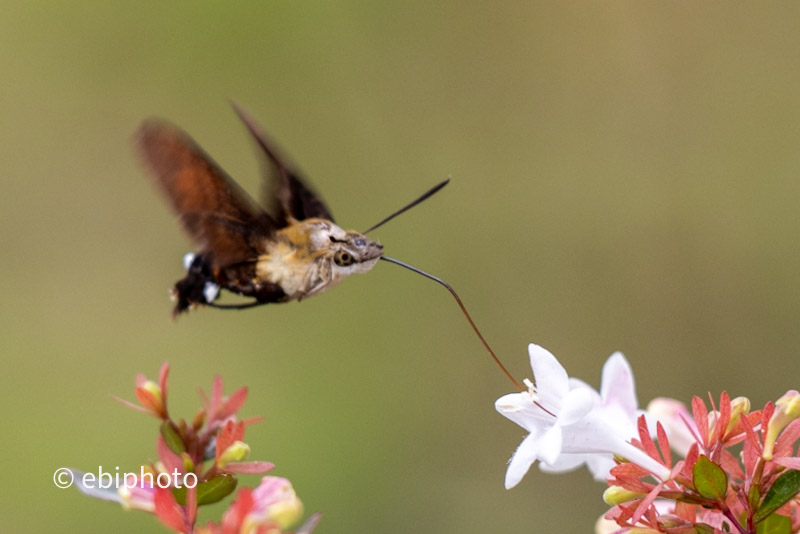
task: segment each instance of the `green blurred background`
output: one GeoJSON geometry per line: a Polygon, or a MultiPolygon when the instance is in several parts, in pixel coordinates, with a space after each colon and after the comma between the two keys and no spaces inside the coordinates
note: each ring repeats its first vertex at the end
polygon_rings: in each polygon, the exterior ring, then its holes
{"type": "MultiPolygon", "coordinates": [[[[475,339],[449,295],[437,285],[387,263],[311,300],[236,313],[202,310],[172,323],[166,289],[182,275],[181,256],[191,248],[134,156],[129,138],[143,117],[163,115],[189,131],[247,190],[259,191],[259,164],[253,145],[227,102],[232,98],[250,111],[302,168],[344,226],[362,230],[448,175],[453,183],[436,197],[375,233],[390,254],[443,277],[459,290],[482,330],[517,378],[530,376],[525,345],[534,341],[554,351],[570,373],[598,386],[602,363],[613,350],[624,350],[634,369],[641,404],[659,394],[684,399],[724,389],[762,403],[798,386],[800,287],[800,150],[800,5],[784,4],[785,11],[724,3],[414,2],[6,2],[0,21],[0,268],[4,289],[0,311],[4,426],[0,515],[7,532],[163,532],[153,517],[54,488],[51,475],[57,467],[134,469],[154,456],[156,421],[112,402],[110,394],[132,399],[135,373],[155,376],[162,361],[172,362],[170,403],[175,414],[190,416],[198,405],[196,389],[222,373],[229,392],[244,384],[251,388],[242,415],[267,417],[247,433],[253,457],[277,463],[274,473],[291,478],[308,510],[325,513],[318,532],[588,532],[606,506],[586,471],[555,477],[535,470],[513,491],[502,488],[506,462],[525,432],[494,412],[494,399],[512,390],[475,339]]],[[[221,505],[202,517],[219,517],[221,505]]]]}

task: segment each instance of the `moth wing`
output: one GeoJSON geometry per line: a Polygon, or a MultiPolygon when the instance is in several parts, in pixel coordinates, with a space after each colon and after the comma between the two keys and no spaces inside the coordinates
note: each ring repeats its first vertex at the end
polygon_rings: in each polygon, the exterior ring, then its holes
{"type": "Polygon", "coordinates": [[[170,123],[157,119],[148,119],[140,126],[136,136],[136,144],[158,187],[163,193],[178,216],[184,229],[193,241],[206,252],[211,252],[213,267],[222,267],[245,261],[252,260],[258,256],[265,240],[279,226],[270,216],[258,207],[254,200],[231,179],[193,140],[189,135],[170,123]]]}
{"type": "Polygon", "coordinates": [[[270,207],[279,224],[286,225],[291,218],[299,221],[311,218],[319,218],[334,222],[333,216],[324,201],[306,185],[300,175],[286,160],[268,137],[251,116],[234,103],[233,107],[267,158],[267,171],[271,188],[268,192],[265,205],[270,207]]]}

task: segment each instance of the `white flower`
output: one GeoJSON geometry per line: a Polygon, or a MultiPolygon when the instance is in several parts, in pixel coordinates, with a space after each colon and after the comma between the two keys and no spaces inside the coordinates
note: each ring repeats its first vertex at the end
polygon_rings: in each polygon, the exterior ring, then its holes
{"type": "Polygon", "coordinates": [[[629,443],[631,439],[637,437],[636,420],[641,413],[637,408],[633,377],[630,367],[622,354],[618,352],[612,355],[604,366],[600,394],[579,379],[570,379],[562,366],[550,352],[536,344],[530,344],[529,351],[536,387],[529,381],[525,381],[530,391],[505,395],[496,401],[496,410],[530,432],[511,458],[505,480],[506,488],[515,487],[537,459],[543,471],[558,472],[570,470],[586,464],[597,480],[604,480],[613,464],[613,455],[621,456],[649,470],[665,480],[669,475],[669,470],[629,443]]]}

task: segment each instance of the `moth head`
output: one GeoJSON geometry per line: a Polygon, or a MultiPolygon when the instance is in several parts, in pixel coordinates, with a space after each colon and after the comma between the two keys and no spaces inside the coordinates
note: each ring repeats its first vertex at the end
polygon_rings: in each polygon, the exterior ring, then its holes
{"type": "Polygon", "coordinates": [[[340,276],[358,273],[365,273],[372,269],[383,254],[383,245],[372,240],[363,234],[353,231],[347,231],[330,221],[320,220],[315,222],[310,236],[312,245],[323,257],[329,261],[333,272],[340,276]]]}

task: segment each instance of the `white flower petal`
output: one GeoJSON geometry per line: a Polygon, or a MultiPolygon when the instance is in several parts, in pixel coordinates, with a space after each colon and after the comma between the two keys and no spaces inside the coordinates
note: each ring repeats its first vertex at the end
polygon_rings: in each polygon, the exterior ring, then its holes
{"type": "Polygon", "coordinates": [[[609,358],[603,366],[600,394],[605,404],[613,404],[618,406],[625,410],[628,414],[633,414],[637,409],[638,404],[636,398],[635,387],[632,369],[624,356],[621,352],[614,352],[609,358]]]}
{"type": "Polygon", "coordinates": [[[578,378],[574,377],[570,377],[569,382],[570,390],[580,389],[582,388],[587,390],[591,392],[595,400],[595,402],[599,404],[602,400],[600,395],[594,388],[584,381],[578,378]]]}
{"type": "Polygon", "coordinates": [[[543,412],[531,402],[531,398],[529,393],[514,393],[505,395],[496,401],[495,406],[498,412],[530,432],[536,430],[538,426],[545,423],[547,418],[554,423],[554,418],[543,412]]]}
{"type": "Polygon", "coordinates": [[[94,484],[86,485],[84,479],[85,473],[76,469],[64,468],[71,473],[71,479],[78,490],[85,495],[95,498],[122,504],[123,502],[118,492],[116,485],[112,484],[108,487],[98,487],[102,485],[94,484]]]}
{"type": "Polygon", "coordinates": [[[539,449],[538,454],[539,459],[549,464],[555,463],[562,452],[563,438],[563,431],[560,425],[554,425],[545,432],[541,437],[538,442],[539,449]]]}
{"type": "Polygon", "coordinates": [[[579,388],[570,391],[565,397],[560,411],[558,414],[558,425],[565,426],[571,425],[577,422],[588,414],[595,405],[595,398],[590,391],[584,388],[579,388]]]}
{"type": "Polygon", "coordinates": [[[553,354],[542,347],[535,344],[530,344],[528,348],[530,360],[537,388],[537,395],[546,404],[556,401],[569,391],[569,387],[568,376],[565,369],[558,361],[553,354]]]}
{"type": "Polygon", "coordinates": [[[552,464],[542,462],[538,465],[541,471],[551,473],[565,472],[574,470],[582,466],[590,455],[574,454],[561,454],[557,460],[552,464]]]}
{"type": "Polygon", "coordinates": [[[525,438],[512,456],[506,473],[505,482],[505,488],[510,489],[518,484],[530,468],[537,458],[537,439],[532,433],[525,438]]]}
{"type": "Polygon", "coordinates": [[[610,475],[610,471],[616,464],[611,454],[607,455],[595,454],[593,455],[587,455],[585,462],[594,479],[598,481],[605,481],[610,475]]]}
{"type": "Polygon", "coordinates": [[[531,405],[530,396],[528,393],[511,393],[503,396],[498,399],[495,404],[497,411],[504,415],[522,412],[531,405]]]}

